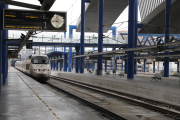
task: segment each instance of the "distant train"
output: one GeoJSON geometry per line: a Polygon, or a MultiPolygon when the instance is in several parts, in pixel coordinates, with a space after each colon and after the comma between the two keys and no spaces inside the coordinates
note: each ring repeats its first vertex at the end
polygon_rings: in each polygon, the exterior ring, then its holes
{"type": "Polygon", "coordinates": [[[17,61],[15,64],[15,68],[16,68],[25,73],[30,75],[31,76],[35,78],[41,82],[46,82],[50,77],[51,72],[51,68],[49,59],[47,55],[30,55],[32,56],[27,56],[29,57],[25,60],[23,61],[17,61]]]}

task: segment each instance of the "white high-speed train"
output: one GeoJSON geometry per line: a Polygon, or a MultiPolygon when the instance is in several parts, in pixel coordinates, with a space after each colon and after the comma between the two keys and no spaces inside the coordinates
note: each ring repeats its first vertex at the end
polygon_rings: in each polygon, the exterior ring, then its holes
{"type": "Polygon", "coordinates": [[[47,55],[33,55],[29,56],[26,60],[22,61],[19,61],[15,63],[15,68],[16,68],[25,73],[30,75],[31,76],[35,78],[41,82],[46,82],[50,77],[51,72],[51,68],[49,59],[47,55]]]}

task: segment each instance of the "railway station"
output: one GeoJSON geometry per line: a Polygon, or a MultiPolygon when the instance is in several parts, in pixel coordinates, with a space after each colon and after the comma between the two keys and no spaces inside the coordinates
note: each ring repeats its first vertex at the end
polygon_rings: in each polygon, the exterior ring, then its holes
{"type": "Polygon", "coordinates": [[[180,120],[180,75],[179,71],[180,61],[180,16],[180,0],[0,0],[0,24],[0,83],[0,120],[180,120]]]}

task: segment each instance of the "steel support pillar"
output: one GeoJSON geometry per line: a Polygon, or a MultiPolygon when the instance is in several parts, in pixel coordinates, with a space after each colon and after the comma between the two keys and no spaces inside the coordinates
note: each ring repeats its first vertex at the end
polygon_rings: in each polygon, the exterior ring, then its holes
{"type": "MultiPolygon", "coordinates": [[[[60,71],[62,71],[62,68],[63,64],[62,59],[60,59],[60,71]]],[[[60,55],[60,58],[62,58],[62,55],[60,55]]]]}
{"type": "MultiPolygon", "coordinates": [[[[98,37],[98,52],[103,52],[103,25],[104,27],[103,22],[104,18],[103,20],[104,16],[104,0],[99,0],[99,27],[98,34],[99,32],[98,37]]],[[[102,68],[103,56],[102,55],[98,55],[98,59],[97,63],[98,61],[97,66],[97,75],[102,75],[102,68]]]]}
{"type": "MultiPolygon", "coordinates": [[[[51,62],[51,70],[53,69],[53,64],[52,64],[52,60],[49,61],[51,62]]],[[[51,58],[52,59],[52,58],[51,58]]]]}
{"type": "Polygon", "coordinates": [[[64,62],[63,60],[64,64],[64,72],[67,72],[67,54],[64,54],[64,62]]]}
{"type": "MultiPolygon", "coordinates": [[[[165,43],[168,43],[170,38],[170,26],[171,12],[171,0],[166,0],[166,9],[165,24],[165,43]]],[[[165,57],[164,60],[164,77],[169,77],[169,57],[165,57]]],[[[168,55],[169,55],[169,52],[166,52],[163,54],[168,55]]]]}
{"type": "Polygon", "coordinates": [[[179,73],[179,61],[177,64],[177,73],[179,73]]]}
{"type": "MultiPolygon", "coordinates": [[[[79,58],[77,57],[76,59],[76,63],[75,68],[77,74],[79,71],[79,58]]],[[[80,54],[79,53],[80,48],[79,47],[75,47],[76,52],[76,56],[80,54]]]]}
{"type": "MultiPolygon", "coordinates": [[[[137,36],[138,22],[138,0],[135,0],[136,7],[135,10],[135,23],[136,21],[135,26],[135,47],[137,47],[137,42],[138,36],[137,36]]],[[[137,74],[137,61],[135,58],[134,63],[134,74],[137,74]]],[[[137,57],[137,54],[134,54],[134,57],[137,57]]]]}
{"type": "Polygon", "coordinates": [[[64,52],[66,52],[66,47],[64,47],[64,52]]]}
{"type": "Polygon", "coordinates": [[[107,72],[107,59],[105,62],[105,72],[107,72]]]}
{"type": "MultiPolygon", "coordinates": [[[[134,59],[134,74],[137,74],[137,61],[138,60],[134,59]]],[[[137,57],[137,54],[134,54],[134,57],[137,57]]]]}
{"type": "Polygon", "coordinates": [[[145,72],[146,66],[145,61],[144,59],[144,63],[143,66],[144,64],[143,72],[145,72]]]}
{"type": "Polygon", "coordinates": [[[126,58],[125,61],[125,74],[127,74],[128,64],[127,66],[128,62],[126,58]]]}
{"type": "Polygon", "coordinates": [[[153,61],[153,73],[155,73],[155,61],[153,61]]]}
{"type": "MultiPolygon", "coordinates": [[[[85,4],[86,2],[90,3],[90,0],[81,0],[81,29],[80,44],[80,49],[81,55],[84,55],[84,41],[85,27],[85,4]]],[[[80,60],[80,73],[84,73],[84,57],[81,57],[80,60]]]]}
{"type": "Polygon", "coordinates": [[[69,47],[69,59],[68,68],[68,72],[71,72],[72,60],[72,47],[69,47]]]}
{"type": "MultiPolygon", "coordinates": [[[[56,69],[58,72],[58,60],[56,60],[56,69]]],[[[58,58],[58,57],[57,56],[57,58],[58,58]]]]}
{"type": "MultiPolygon", "coordinates": [[[[53,70],[55,70],[55,61],[54,59],[53,62],[53,70]]],[[[55,57],[53,58],[55,59],[55,57]]]]}
{"type": "MultiPolygon", "coordinates": [[[[135,29],[136,23],[137,25],[135,18],[135,13],[137,5],[136,6],[136,1],[134,0],[129,0],[129,13],[128,17],[129,15],[128,26],[128,48],[134,48],[135,46],[135,31],[136,33],[135,29]]],[[[127,78],[130,79],[134,79],[134,51],[128,51],[128,55],[127,57],[128,61],[127,78]]]]}
{"type": "MultiPolygon", "coordinates": [[[[2,24],[1,24],[0,25],[0,29],[1,27],[0,32],[0,100],[1,98],[1,87],[2,81],[1,83],[2,79],[2,24]]],[[[1,17],[3,16],[1,11],[0,13],[1,19],[0,18],[0,23],[3,23],[2,22],[3,18],[1,17]]],[[[2,10],[2,1],[0,1],[0,10],[2,10]]]]}
{"type": "MultiPolygon", "coordinates": [[[[2,67],[3,81],[3,85],[7,84],[7,80],[6,77],[7,79],[8,67],[8,58],[7,45],[7,41],[6,43],[5,39],[8,39],[8,30],[3,30],[3,34],[2,38],[3,36],[2,41],[2,67]]],[[[4,8],[8,8],[8,5],[6,4],[2,7],[4,8]]]]}
{"type": "MultiPolygon", "coordinates": [[[[69,60],[68,67],[68,71],[71,72],[72,67],[73,69],[72,62],[72,47],[69,47],[69,60]]],[[[73,25],[69,25],[69,39],[72,39],[73,37],[73,29],[77,29],[77,26],[73,25]]]]}

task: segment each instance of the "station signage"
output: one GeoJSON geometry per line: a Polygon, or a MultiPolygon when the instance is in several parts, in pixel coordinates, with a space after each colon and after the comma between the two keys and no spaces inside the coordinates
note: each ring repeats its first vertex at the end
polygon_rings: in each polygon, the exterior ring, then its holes
{"type": "Polygon", "coordinates": [[[6,30],[25,30],[40,31],[57,32],[66,32],[67,20],[67,13],[65,12],[59,12],[51,11],[47,12],[43,11],[25,10],[9,9],[3,9],[3,29],[6,30]]]}

